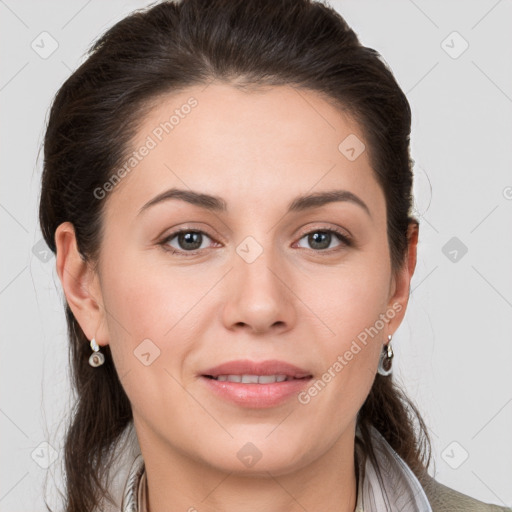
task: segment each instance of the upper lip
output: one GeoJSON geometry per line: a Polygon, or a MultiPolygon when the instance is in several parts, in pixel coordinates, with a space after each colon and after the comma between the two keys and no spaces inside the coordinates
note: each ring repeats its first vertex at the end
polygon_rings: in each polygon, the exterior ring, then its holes
{"type": "Polygon", "coordinates": [[[203,372],[202,375],[216,377],[220,375],[284,375],[295,378],[312,377],[311,373],[304,369],[283,361],[275,360],[269,360],[258,362],[247,360],[237,360],[227,362],[211,368],[203,372]]]}

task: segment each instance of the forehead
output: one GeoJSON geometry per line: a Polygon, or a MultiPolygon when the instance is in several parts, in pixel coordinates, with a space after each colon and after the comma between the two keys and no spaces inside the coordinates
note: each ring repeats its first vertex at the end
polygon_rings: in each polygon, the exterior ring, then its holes
{"type": "Polygon", "coordinates": [[[345,188],[374,202],[381,193],[369,163],[368,152],[364,150],[364,136],[359,126],[347,115],[313,92],[288,86],[281,86],[246,92],[227,84],[214,84],[189,87],[181,92],[162,96],[155,100],[149,113],[142,121],[129,149],[138,155],[132,159],[130,170],[115,188],[112,200],[140,207],[144,201],[170,187],[189,188],[216,195],[228,196],[241,202],[249,200],[254,204],[271,200],[289,202],[289,197],[311,191],[333,188],[345,188]],[[356,150],[351,153],[345,153],[349,145],[356,150]]]}

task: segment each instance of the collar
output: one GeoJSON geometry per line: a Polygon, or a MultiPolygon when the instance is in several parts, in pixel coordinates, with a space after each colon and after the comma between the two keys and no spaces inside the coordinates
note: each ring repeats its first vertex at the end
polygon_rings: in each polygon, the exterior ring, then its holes
{"type": "MultiPolygon", "coordinates": [[[[365,456],[361,445],[357,441],[355,445],[356,457],[359,467],[358,495],[355,512],[378,512],[396,510],[406,510],[410,512],[432,512],[427,496],[417,477],[376,428],[370,425],[370,432],[377,462],[376,467],[369,457],[365,456]]],[[[356,431],[356,437],[361,440],[359,427],[356,431]]]]}
{"type": "MultiPolygon", "coordinates": [[[[389,444],[376,428],[370,425],[370,433],[372,438],[375,454],[378,463],[376,467],[368,456],[366,457],[360,444],[356,439],[355,450],[359,477],[357,499],[355,512],[380,512],[392,510],[406,510],[410,512],[433,512],[428,499],[419,481],[413,472],[389,444]]],[[[146,512],[147,488],[144,461],[140,453],[132,463],[124,489],[121,508],[121,512],[146,512]]],[[[356,437],[361,440],[359,428],[356,428],[356,437]]]]}

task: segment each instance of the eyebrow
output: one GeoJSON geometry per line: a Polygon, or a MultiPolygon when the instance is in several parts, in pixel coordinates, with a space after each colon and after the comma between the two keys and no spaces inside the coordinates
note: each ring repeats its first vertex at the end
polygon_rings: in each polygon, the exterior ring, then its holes
{"type": "MultiPolygon", "coordinates": [[[[185,201],[191,204],[213,212],[225,213],[228,210],[226,202],[220,197],[184,189],[171,188],[156,196],[140,208],[138,215],[149,208],[159,203],[173,199],[185,201]]],[[[330,190],[332,191],[321,192],[300,196],[294,199],[288,206],[288,212],[300,212],[309,209],[317,208],[329,203],[336,202],[350,202],[359,206],[371,217],[370,210],[364,201],[350,191],[344,190],[330,190]]]]}

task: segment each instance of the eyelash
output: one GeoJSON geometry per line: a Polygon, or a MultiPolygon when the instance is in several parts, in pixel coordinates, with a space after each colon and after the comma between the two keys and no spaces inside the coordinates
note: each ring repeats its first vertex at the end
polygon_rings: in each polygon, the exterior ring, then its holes
{"type": "MultiPolygon", "coordinates": [[[[343,246],[348,247],[352,247],[353,245],[352,239],[344,233],[333,228],[326,229],[318,228],[302,234],[298,240],[300,241],[305,237],[311,234],[320,232],[323,233],[333,233],[343,245],[334,248],[321,250],[309,249],[305,249],[327,256],[343,248],[343,246]]],[[[177,236],[182,233],[198,233],[204,235],[213,240],[215,239],[202,230],[190,229],[183,228],[172,233],[159,243],[165,251],[169,252],[174,255],[187,257],[196,255],[204,249],[200,249],[193,251],[187,251],[177,250],[169,247],[168,243],[177,236]]]]}

